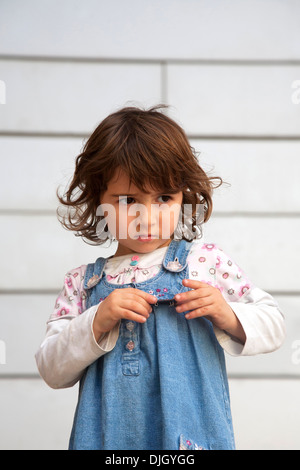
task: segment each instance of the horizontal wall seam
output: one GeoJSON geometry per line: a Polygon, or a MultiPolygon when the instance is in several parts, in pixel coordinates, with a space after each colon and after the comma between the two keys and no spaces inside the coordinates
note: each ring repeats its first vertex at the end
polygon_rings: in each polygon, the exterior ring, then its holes
{"type": "Polygon", "coordinates": [[[109,64],[146,65],[184,65],[237,66],[300,66],[300,59],[250,59],[216,58],[212,59],[200,58],[185,58],[181,57],[177,58],[165,57],[158,58],[152,57],[147,58],[135,57],[99,57],[67,56],[45,55],[31,55],[9,54],[0,54],[0,60],[7,61],[17,61],[52,62],[75,63],[109,64]]]}

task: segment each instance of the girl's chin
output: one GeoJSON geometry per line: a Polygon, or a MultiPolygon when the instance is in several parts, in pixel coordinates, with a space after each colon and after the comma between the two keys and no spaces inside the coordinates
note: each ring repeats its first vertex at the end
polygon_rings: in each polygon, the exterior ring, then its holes
{"type": "Polygon", "coordinates": [[[119,241],[117,251],[114,256],[119,256],[136,252],[146,253],[162,247],[168,246],[173,239],[162,239],[156,238],[144,239],[139,237],[139,238],[132,240],[131,243],[122,244],[122,240],[119,241]]]}

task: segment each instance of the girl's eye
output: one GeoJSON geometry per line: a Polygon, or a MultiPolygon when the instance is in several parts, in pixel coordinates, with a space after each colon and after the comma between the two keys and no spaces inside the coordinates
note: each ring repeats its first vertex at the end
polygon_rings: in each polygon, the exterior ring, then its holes
{"type": "Polygon", "coordinates": [[[132,203],[133,203],[134,199],[132,197],[128,197],[126,196],[122,198],[119,198],[119,204],[124,205],[128,205],[132,203]]]}
{"type": "Polygon", "coordinates": [[[162,201],[158,201],[162,203],[167,203],[171,198],[171,196],[166,195],[162,195],[161,197],[160,195],[158,199],[162,199],[162,201]]]}
{"type": "MultiPolygon", "coordinates": [[[[129,205],[135,202],[135,200],[133,197],[125,196],[119,198],[119,204],[124,205],[129,205]]],[[[172,198],[172,197],[167,195],[163,195],[158,197],[158,202],[161,203],[165,203],[169,202],[172,198]]]]}

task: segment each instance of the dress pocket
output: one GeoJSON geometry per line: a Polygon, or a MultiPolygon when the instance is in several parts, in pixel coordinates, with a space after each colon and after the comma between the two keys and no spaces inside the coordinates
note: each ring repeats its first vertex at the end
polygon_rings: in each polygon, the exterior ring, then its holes
{"type": "Polygon", "coordinates": [[[140,365],[138,360],[133,361],[131,358],[128,361],[124,360],[124,356],[123,358],[122,369],[123,375],[128,376],[138,376],[140,373],[140,365]]]}

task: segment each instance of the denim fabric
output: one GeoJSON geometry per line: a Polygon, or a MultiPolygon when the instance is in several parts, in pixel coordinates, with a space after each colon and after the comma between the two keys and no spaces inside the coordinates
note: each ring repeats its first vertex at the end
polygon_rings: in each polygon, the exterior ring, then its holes
{"type": "Polygon", "coordinates": [[[88,265],[85,280],[85,288],[88,294],[87,308],[97,304],[115,289],[134,287],[155,295],[159,299],[147,321],[142,324],[126,320],[121,320],[119,337],[115,347],[87,368],[80,384],[79,398],[70,439],[70,449],[137,450],[179,450],[183,435],[186,442],[192,442],[198,449],[234,449],[234,443],[226,369],[223,351],[216,339],[211,323],[203,317],[187,321],[183,313],[176,313],[173,299],[175,294],[188,290],[182,284],[182,280],[189,277],[187,258],[192,243],[182,240],[171,242],[166,253],[160,273],[148,281],[117,286],[108,282],[104,270],[106,259],[100,257],[95,264],[88,265]]]}

